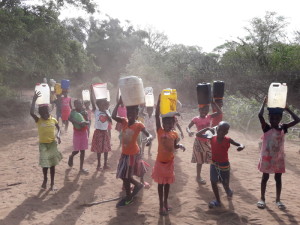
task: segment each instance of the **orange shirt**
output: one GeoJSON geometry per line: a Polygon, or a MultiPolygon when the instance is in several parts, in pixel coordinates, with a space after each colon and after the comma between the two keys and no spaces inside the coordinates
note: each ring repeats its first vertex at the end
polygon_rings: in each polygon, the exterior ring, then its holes
{"type": "Polygon", "coordinates": [[[160,128],[159,128],[157,132],[158,142],[158,149],[157,160],[160,162],[168,162],[174,159],[174,155],[175,145],[174,147],[175,140],[179,139],[178,133],[175,131],[174,130],[167,132],[164,129],[160,128]]]}
{"type": "Polygon", "coordinates": [[[126,155],[134,155],[138,153],[139,153],[139,147],[137,141],[138,136],[141,131],[141,130],[145,128],[144,124],[140,122],[136,122],[130,126],[128,126],[128,119],[126,118],[121,118],[123,119],[122,124],[122,153],[126,155]]]}

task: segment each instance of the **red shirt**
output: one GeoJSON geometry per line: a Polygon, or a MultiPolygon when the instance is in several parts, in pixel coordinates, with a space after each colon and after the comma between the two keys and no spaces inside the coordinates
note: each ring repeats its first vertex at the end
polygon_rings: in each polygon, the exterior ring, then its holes
{"type": "Polygon", "coordinates": [[[224,162],[229,162],[228,155],[228,150],[230,147],[230,138],[225,136],[221,143],[220,144],[217,140],[217,136],[213,136],[211,140],[211,146],[212,156],[212,160],[215,162],[223,163],[224,162]]]}

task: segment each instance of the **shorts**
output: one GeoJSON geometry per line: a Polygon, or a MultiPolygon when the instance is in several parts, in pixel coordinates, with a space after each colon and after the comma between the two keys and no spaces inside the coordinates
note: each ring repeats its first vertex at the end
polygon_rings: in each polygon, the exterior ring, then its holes
{"type": "Polygon", "coordinates": [[[230,162],[218,163],[215,162],[210,165],[210,178],[211,182],[216,183],[219,181],[223,183],[225,182],[229,182],[230,176],[230,162]]]}

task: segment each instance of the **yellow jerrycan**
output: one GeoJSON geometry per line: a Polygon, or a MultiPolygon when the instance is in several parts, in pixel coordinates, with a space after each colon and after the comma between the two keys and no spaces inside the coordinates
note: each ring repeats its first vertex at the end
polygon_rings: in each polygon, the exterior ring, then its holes
{"type": "Polygon", "coordinates": [[[176,89],[171,89],[170,88],[162,90],[160,98],[160,112],[162,117],[174,116],[177,111],[176,112],[177,108],[176,106],[177,104],[177,93],[176,89]]]}

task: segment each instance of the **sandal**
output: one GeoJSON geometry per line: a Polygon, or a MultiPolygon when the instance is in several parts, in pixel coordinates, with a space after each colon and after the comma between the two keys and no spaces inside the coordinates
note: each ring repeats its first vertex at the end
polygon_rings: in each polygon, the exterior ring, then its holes
{"type": "Polygon", "coordinates": [[[159,213],[161,216],[165,216],[168,215],[168,212],[165,207],[164,207],[160,209],[159,213]]]}
{"type": "Polygon", "coordinates": [[[166,209],[168,212],[172,211],[173,209],[173,207],[171,206],[167,206],[166,209]]]}
{"type": "Polygon", "coordinates": [[[277,207],[281,210],[287,209],[286,208],[286,207],[281,201],[277,201],[279,202],[276,202],[277,207]]]}
{"type": "Polygon", "coordinates": [[[221,205],[221,203],[219,201],[215,200],[211,201],[209,204],[209,208],[214,208],[222,206],[221,205]]]}
{"type": "Polygon", "coordinates": [[[206,184],[206,181],[202,178],[197,178],[196,181],[201,184],[206,184]]]}
{"type": "Polygon", "coordinates": [[[230,188],[227,192],[227,196],[228,198],[232,198],[233,194],[233,192],[230,188]]]}
{"type": "MultiPolygon", "coordinates": [[[[266,205],[265,201],[261,200],[260,199],[257,203],[257,207],[261,209],[265,209],[266,205]]],[[[276,204],[277,204],[277,203],[276,202],[276,204]]]]}

